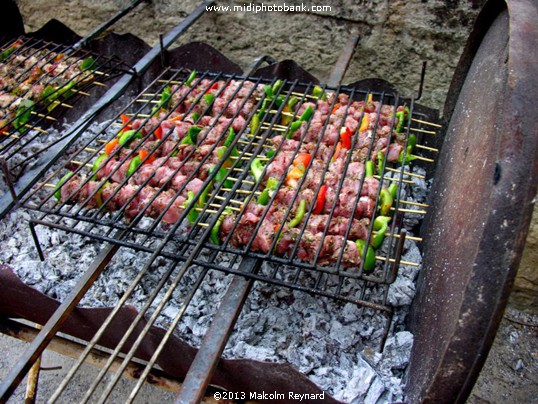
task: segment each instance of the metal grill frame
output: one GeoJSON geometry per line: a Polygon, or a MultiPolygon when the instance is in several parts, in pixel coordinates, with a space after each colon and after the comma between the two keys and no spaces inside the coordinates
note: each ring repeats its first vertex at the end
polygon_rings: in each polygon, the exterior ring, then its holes
{"type": "MultiPolygon", "coordinates": [[[[10,164],[11,159],[23,150],[31,146],[35,140],[48,132],[44,129],[53,126],[58,126],[57,121],[63,116],[67,109],[74,108],[68,102],[76,104],[81,97],[91,95],[84,91],[89,91],[99,83],[104,86],[103,82],[109,82],[126,73],[131,68],[115,57],[111,58],[101,56],[89,51],[34,38],[21,36],[4,45],[3,50],[11,48],[15,44],[19,44],[6,60],[9,62],[10,58],[18,56],[24,56],[26,60],[41,52],[46,52],[35,63],[15,78],[18,84],[25,80],[32,69],[44,63],[52,62],[57,55],[62,54],[69,58],[74,58],[66,68],[52,75],[46,74],[39,77],[33,85],[39,84],[45,87],[54,83],[57,77],[78,63],[87,58],[92,57],[95,62],[90,70],[80,70],[70,81],[78,83],[70,91],[74,92],[69,97],[63,94],[69,83],[58,86],[53,93],[47,95],[45,99],[40,99],[34,102],[31,119],[24,125],[25,129],[17,131],[18,135],[11,133],[2,136],[0,140],[1,156],[6,160],[9,171],[4,173],[6,178],[14,180],[22,174],[28,161],[37,157],[57,143],[63,140],[64,136],[60,136],[31,153],[26,163],[20,165],[10,164]],[[48,107],[55,102],[59,104],[49,112],[48,107]],[[55,99],[57,94],[61,94],[59,100],[55,99]]],[[[8,121],[0,129],[4,130],[13,123],[18,113],[8,121]]],[[[31,91],[31,88],[19,96],[23,98],[31,91]]],[[[6,108],[10,107],[13,101],[6,108]]]]}
{"type": "MultiPolygon", "coordinates": [[[[122,221],[122,211],[149,180],[142,184],[120,211],[112,213],[112,217],[104,219],[105,213],[102,207],[91,213],[77,205],[64,206],[60,209],[44,206],[54,193],[48,190],[43,193],[45,185],[59,176],[62,166],[49,175],[23,202],[26,207],[43,212],[39,217],[31,221],[30,225],[32,234],[37,235],[34,229],[34,225],[44,225],[67,231],[138,250],[152,253],[156,252],[160,255],[172,259],[184,261],[190,260],[192,254],[197,255],[200,251],[205,250],[213,254],[220,252],[258,259],[273,263],[276,267],[271,276],[259,273],[246,273],[233,267],[216,265],[211,261],[201,260],[194,256],[193,263],[228,273],[247,276],[253,279],[264,281],[302,291],[318,294],[380,310],[390,313],[391,309],[386,304],[386,300],[379,303],[372,303],[363,298],[369,284],[389,285],[395,280],[405,237],[405,232],[400,228],[399,199],[397,200],[395,217],[399,220],[393,220],[391,226],[391,234],[400,234],[399,243],[392,238],[391,248],[395,254],[392,265],[389,259],[385,260],[383,273],[379,276],[373,276],[362,271],[363,261],[358,273],[339,269],[339,265],[342,258],[342,252],[335,267],[329,268],[283,257],[278,257],[271,254],[263,254],[250,251],[248,245],[243,250],[229,246],[225,240],[224,246],[216,246],[207,242],[209,235],[207,228],[213,227],[225,208],[226,203],[221,203],[218,211],[211,216],[201,214],[187,237],[178,236],[176,231],[187,214],[187,210],[194,207],[194,201],[187,209],[176,224],[167,226],[159,231],[157,226],[165,211],[158,216],[150,228],[136,227],[143,217],[144,211],[148,209],[150,203],[135,217],[127,224],[122,221]],[[341,290],[345,280],[362,283],[359,293],[346,296],[341,290]],[[296,273],[294,282],[285,281],[278,278],[280,267],[292,268],[296,273]],[[315,274],[316,279],[313,287],[296,282],[302,271],[315,274]],[[327,278],[335,274],[339,280],[335,291],[329,292],[323,289],[323,282],[327,283],[327,278]],[[167,246],[168,242],[181,243],[191,247],[182,253],[172,250],[167,246]],[[64,218],[70,221],[74,220],[80,224],[86,223],[86,228],[76,225],[61,223],[64,218]],[[39,202],[36,206],[32,201],[33,195],[40,193],[39,202]],[[121,239],[116,236],[116,232],[123,232],[121,239]],[[324,282],[322,276],[326,276],[324,282]]],[[[240,155],[232,166],[229,172],[238,167],[243,158],[248,155],[254,156],[260,153],[263,148],[262,144],[269,136],[291,91],[296,88],[303,90],[302,94],[308,94],[313,85],[309,83],[300,83],[296,81],[285,84],[281,89],[283,94],[285,87],[289,86],[286,98],[272,119],[268,121],[269,129],[265,130],[258,129],[256,135],[263,131],[265,133],[258,145],[250,139],[250,145],[240,151],[240,155]]],[[[183,75],[183,82],[189,72],[179,70],[170,70],[164,72],[158,77],[141,94],[149,93],[153,96],[134,111],[133,116],[138,116],[153,103],[157,102],[159,91],[152,90],[157,86],[160,91],[167,85],[173,82],[182,83],[177,79],[183,75]]],[[[85,166],[90,165],[99,153],[97,145],[105,143],[112,138],[106,132],[113,122],[109,122],[106,128],[80,146],[78,150],[88,149],[92,150],[77,162],[79,166],[73,173],[81,173],[85,170],[85,166]]],[[[243,80],[243,77],[205,72],[196,79],[198,84],[203,78],[209,78],[212,83],[222,79],[229,81],[236,79],[243,80]]],[[[240,183],[248,178],[248,170],[244,164],[232,190],[228,192],[227,200],[234,198],[237,190],[241,187],[240,183]]],[[[360,94],[365,98],[370,93],[366,91],[359,91],[352,88],[339,87],[333,90],[340,92],[346,92],[351,95],[360,94]]],[[[230,154],[230,150],[236,146],[246,127],[239,133],[218,167],[220,167],[230,154]]],[[[397,106],[398,97],[376,92],[375,96],[382,100],[392,98],[397,106]]],[[[202,190],[213,180],[218,168],[205,180],[202,190]]],[[[265,83],[274,84],[274,81],[252,78],[247,79],[256,83],[265,83]]],[[[247,119],[248,123],[262,102],[261,98],[247,119]]],[[[218,188],[207,202],[207,206],[217,201],[214,196],[219,192],[218,188]]],[[[134,99],[118,115],[133,107],[138,100],[134,99]]],[[[244,207],[253,199],[253,192],[244,200],[244,207]]],[[[123,158],[122,162],[135,155],[135,149],[123,158]]],[[[399,170],[400,182],[404,175],[404,165],[399,170]]],[[[371,154],[375,138],[373,137],[368,149],[371,154]]],[[[86,175],[81,187],[90,180],[90,176],[86,175]]],[[[373,223],[372,219],[368,235],[372,235],[373,223]]],[[[258,189],[259,184],[253,184],[252,191],[258,189]]],[[[142,126],[150,119],[147,114],[142,126]]],[[[87,201],[94,197],[95,193],[87,197],[87,201]]],[[[196,177],[194,172],[187,180],[196,177]]],[[[35,240],[39,250],[39,242],[36,236],[35,240]]],[[[171,131],[162,137],[164,141],[171,131]]],[[[221,138],[228,132],[226,127],[221,138]]],[[[180,192],[176,192],[174,199],[178,197],[180,192]]],[[[219,146],[217,141],[212,150],[219,146]]],[[[166,184],[160,188],[159,192],[165,188],[166,184]]],[[[127,179],[119,186],[121,187],[126,183],[127,179]]],[[[163,116],[160,122],[168,118],[163,116]]],[[[316,148],[321,144],[321,137],[316,148]]],[[[350,230],[348,225],[346,237],[350,230]]],[[[198,101],[203,96],[199,94],[198,101]]],[[[150,136],[150,131],[144,140],[150,136]]],[[[168,209],[173,202],[168,203],[168,209]]],[[[273,107],[274,100],[269,108],[273,107]]],[[[348,163],[351,157],[349,152],[348,163]]],[[[329,161],[325,167],[328,169],[329,161]]],[[[359,203],[357,197],[355,204],[359,203]]],[[[379,192],[376,202],[379,198],[379,192]]]]}

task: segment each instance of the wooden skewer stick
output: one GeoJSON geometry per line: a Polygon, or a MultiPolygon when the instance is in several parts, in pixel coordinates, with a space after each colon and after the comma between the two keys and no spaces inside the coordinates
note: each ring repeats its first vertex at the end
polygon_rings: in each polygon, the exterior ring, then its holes
{"type": "MultiPolygon", "coordinates": [[[[415,177],[421,179],[425,179],[425,176],[405,171],[404,170],[403,174],[406,175],[413,177],[415,177]]],[[[385,167],[385,171],[395,172],[396,173],[400,173],[400,171],[401,170],[388,167],[385,167]]]]}
{"type": "MultiPolygon", "coordinates": [[[[419,214],[423,214],[423,215],[427,214],[427,211],[423,210],[416,210],[401,208],[398,209],[399,212],[408,213],[419,214]]],[[[391,207],[390,210],[394,211],[397,210],[393,207],[391,207]]]]}
{"type": "Polygon", "coordinates": [[[138,114],[128,113],[124,115],[132,117],[133,116],[134,116],[142,118],[147,118],[152,116],[148,114],[138,114]]]}
{"type": "Polygon", "coordinates": [[[107,87],[106,84],[96,81],[92,81],[91,83],[96,85],[99,86],[103,87],[107,87]]]}
{"type": "MultiPolygon", "coordinates": [[[[401,180],[396,178],[390,177],[383,177],[383,179],[387,181],[400,182],[411,184],[414,184],[414,182],[410,180],[403,179],[401,180]]],[[[374,178],[378,179],[382,178],[378,175],[374,175],[374,178]]]]}
{"type": "Polygon", "coordinates": [[[244,201],[241,201],[233,199],[229,199],[225,197],[223,197],[219,195],[215,195],[214,198],[217,199],[240,205],[244,204],[244,201]]]}
{"type": "Polygon", "coordinates": [[[93,165],[88,163],[86,164],[85,164],[82,162],[74,160],[71,160],[71,163],[77,165],[84,166],[88,167],[93,168],[93,165]]]}
{"type": "Polygon", "coordinates": [[[63,103],[59,101],[55,101],[57,100],[53,101],[49,104],[54,104],[62,106],[66,108],[73,109],[74,107],[68,104],[63,103]]]}
{"type": "Polygon", "coordinates": [[[161,79],[162,80],[157,80],[157,82],[161,83],[178,84],[184,84],[184,82],[178,81],[169,80],[165,80],[161,79]]]}
{"type": "Polygon", "coordinates": [[[110,74],[96,70],[93,70],[92,72],[98,75],[109,77],[110,75],[110,74]]]}
{"type": "Polygon", "coordinates": [[[201,227],[205,227],[205,228],[209,227],[209,224],[207,223],[202,222],[198,222],[197,225],[201,227]]]}
{"type": "MultiPolygon", "coordinates": [[[[401,260],[400,259],[400,264],[403,265],[407,265],[417,267],[420,265],[418,263],[401,260]]],[[[379,260],[383,261],[387,261],[387,258],[386,257],[376,256],[376,259],[379,260]]],[[[394,264],[395,260],[396,259],[390,258],[389,257],[388,261],[394,264]]]]}
{"type": "MultiPolygon", "coordinates": [[[[292,117],[296,115],[296,114],[288,112],[282,111],[280,113],[281,115],[290,116],[292,117]]],[[[276,114],[274,113],[278,113],[278,110],[268,110],[270,111],[266,111],[266,112],[276,114]]]]}
{"type": "MultiPolygon", "coordinates": [[[[228,206],[227,208],[233,211],[240,212],[241,210],[241,209],[236,207],[232,207],[228,206]]],[[[215,204],[209,204],[209,206],[217,208],[221,208],[221,205],[215,204]]]]}
{"type": "Polygon", "coordinates": [[[438,153],[440,151],[436,148],[426,146],[417,144],[416,147],[422,149],[438,153]]]}
{"type": "MultiPolygon", "coordinates": [[[[242,180],[241,182],[246,184],[249,185],[255,185],[256,183],[252,181],[248,180],[242,180]]],[[[233,177],[230,177],[226,178],[232,181],[241,181],[237,178],[233,177]]]]}
{"type": "Polygon", "coordinates": [[[53,121],[57,121],[58,120],[50,116],[34,112],[35,111],[31,111],[31,114],[39,117],[42,118],[53,121]]]}
{"type": "MultiPolygon", "coordinates": [[[[422,242],[423,240],[422,238],[418,237],[417,237],[406,235],[406,240],[410,240],[422,242]]],[[[386,236],[388,237],[399,238],[402,237],[398,234],[387,233],[386,236]]]]}
{"type": "Polygon", "coordinates": [[[261,126],[267,128],[271,127],[272,126],[274,128],[285,130],[287,130],[287,126],[278,124],[271,124],[267,122],[263,122],[261,126]]]}
{"type": "Polygon", "coordinates": [[[412,201],[403,201],[403,200],[399,202],[402,203],[406,204],[420,207],[429,208],[429,206],[428,204],[420,203],[412,201]]]}
{"type": "Polygon", "coordinates": [[[79,90],[75,89],[71,89],[70,91],[86,96],[90,96],[90,94],[86,92],[79,90]]]}
{"type": "Polygon", "coordinates": [[[430,131],[417,128],[410,127],[409,129],[410,131],[414,131],[422,133],[435,135],[438,133],[434,131],[430,131]]]}
{"type": "Polygon", "coordinates": [[[140,99],[136,99],[135,102],[142,103],[147,103],[145,104],[149,103],[158,104],[162,101],[156,100],[148,100],[140,99]]]}
{"type": "Polygon", "coordinates": [[[424,161],[427,162],[432,163],[435,161],[432,159],[417,155],[410,154],[412,155],[409,156],[414,157],[418,160],[424,161]]]}
{"type": "Polygon", "coordinates": [[[435,127],[442,128],[442,125],[421,120],[420,119],[412,118],[411,120],[418,123],[424,124],[435,127]]]}
{"type": "Polygon", "coordinates": [[[25,124],[24,126],[27,128],[31,129],[29,130],[34,130],[40,133],[48,134],[49,132],[38,127],[30,125],[31,124],[25,124]]]}
{"type": "MultiPolygon", "coordinates": [[[[259,146],[259,144],[255,143],[251,143],[246,141],[240,140],[239,139],[238,143],[247,145],[257,147],[259,146]]],[[[264,148],[273,149],[273,146],[265,144],[260,145],[264,148]]]]}
{"type": "Polygon", "coordinates": [[[98,150],[91,148],[87,147],[82,150],[87,151],[91,153],[97,153],[98,151],[98,150]]]}

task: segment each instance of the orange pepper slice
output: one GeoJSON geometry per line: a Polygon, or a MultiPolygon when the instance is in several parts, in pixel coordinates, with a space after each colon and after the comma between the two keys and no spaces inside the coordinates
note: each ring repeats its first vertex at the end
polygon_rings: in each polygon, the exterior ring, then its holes
{"type": "Polygon", "coordinates": [[[361,133],[366,130],[368,129],[370,122],[370,115],[366,114],[362,118],[359,130],[361,133]]]}
{"type": "Polygon", "coordinates": [[[119,132],[119,134],[121,134],[126,131],[132,129],[132,125],[130,124],[126,124],[129,122],[130,118],[129,116],[125,115],[121,115],[120,118],[121,118],[123,127],[122,128],[119,132]]]}
{"type": "Polygon", "coordinates": [[[141,160],[143,160],[147,157],[148,157],[144,164],[149,164],[153,163],[156,159],[156,158],[152,153],[150,156],[150,154],[147,150],[143,149],[141,149],[139,153],[139,156],[141,160]]]}
{"type": "Polygon", "coordinates": [[[109,142],[105,145],[105,154],[110,155],[113,151],[115,147],[119,144],[119,142],[118,138],[115,138],[109,142]]]}
{"type": "Polygon", "coordinates": [[[338,102],[333,108],[331,114],[335,114],[335,113],[341,106],[340,102],[339,104],[338,102]]]}
{"type": "Polygon", "coordinates": [[[306,168],[310,162],[312,158],[311,154],[305,153],[299,153],[293,162],[293,165],[298,166],[302,164],[304,169],[305,168],[306,168]]]}

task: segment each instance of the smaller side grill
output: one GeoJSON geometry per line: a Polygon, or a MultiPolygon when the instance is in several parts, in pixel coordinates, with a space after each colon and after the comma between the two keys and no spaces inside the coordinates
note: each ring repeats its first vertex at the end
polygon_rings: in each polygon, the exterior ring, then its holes
{"type": "MultiPolygon", "coordinates": [[[[427,122],[414,111],[413,100],[402,100],[396,95],[346,88],[324,88],[296,81],[266,80],[219,74],[169,70],[158,77],[114,119],[76,145],[74,152],[23,200],[26,207],[42,212],[30,225],[46,225],[179,261],[193,264],[362,305],[390,314],[385,295],[381,300],[369,299],[368,289],[376,285],[386,291],[395,278],[400,264],[417,265],[401,259],[405,240],[407,236],[403,225],[406,214],[424,214],[426,205],[407,199],[406,194],[414,179],[425,180],[422,175],[411,171],[409,164],[414,158],[429,162],[434,160],[416,153],[423,137],[435,134],[438,125],[427,122]],[[251,266],[237,265],[243,257],[264,262],[256,272],[251,266]],[[215,258],[219,254],[229,255],[236,264],[220,263],[215,258]]],[[[423,146],[419,151],[432,154],[436,150],[423,146]]]]}
{"type": "Polygon", "coordinates": [[[106,82],[112,80],[125,71],[125,67],[119,60],[107,58],[82,50],[74,50],[67,46],[27,37],[20,37],[3,45],[0,55],[0,156],[6,160],[10,178],[13,182],[22,174],[29,163],[60,140],[61,136],[52,135],[49,129],[59,122],[60,118],[84,97],[88,97],[98,87],[106,87],[106,82]]]}

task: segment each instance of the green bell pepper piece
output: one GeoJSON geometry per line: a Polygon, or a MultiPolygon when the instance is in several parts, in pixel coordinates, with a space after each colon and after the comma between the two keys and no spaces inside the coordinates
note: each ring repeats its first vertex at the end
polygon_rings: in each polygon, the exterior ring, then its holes
{"type": "Polygon", "coordinates": [[[31,116],[31,112],[33,111],[34,104],[33,100],[25,99],[19,104],[17,111],[16,116],[13,122],[13,127],[14,125],[15,130],[19,131],[29,121],[31,116]]]}
{"type": "Polygon", "coordinates": [[[128,147],[133,140],[142,138],[142,135],[136,130],[129,130],[122,133],[119,138],[118,141],[119,146],[123,146],[128,147]]]}
{"type": "Polygon", "coordinates": [[[365,164],[365,177],[368,178],[372,178],[374,175],[374,163],[370,160],[368,160],[365,164]]]}
{"type": "Polygon", "coordinates": [[[291,139],[292,138],[292,134],[300,128],[302,124],[302,121],[299,120],[292,123],[291,123],[289,131],[287,132],[286,137],[287,139],[291,139]]]}
{"type": "Polygon", "coordinates": [[[390,194],[393,200],[393,201],[397,199],[398,187],[398,185],[394,182],[390,184],[388,188],[390,194]]]}
{"type": "Polygon", "coordinates": [[[85,59],[81,62],[80,69],[83,71],[88,70],[93,68],[95,63],[95,58],[94,60],[93,56],[89,56],[89,57],[85,59]]]}
{"type": "Polygon", "coordinates": [[[269,85],[264,85],[263,87],[267,98],[271,100],[274,98],[274,93],[273,95],[272,87],[269,85]]]}
{"type": "MultiPolygon", "coordinates": [[[[233,182],[230,180],[226,179],[229,170],[224,167],[220,167],[215,177],[215,181],[219,182],[221,183],[223,188],[225,188],[229,189],[233,187],[233,182]]],[[[209,168],[208,173],[210,174],[215,170],[217,166],[213,165],[209,168]]]]}
{"type": "Polygon", "coordinates": [[[59,201],[61,201],[61,188],[64,183],[68,181],[68,179],[72,177],[73,176],[73,172],[71,171],[67,173],[58,181],[55,188],[54,197],[59,201]]]}
{"type": "Polygon", "coordinates": [[[377,155],[377,171],[380,176],[382,172],[383,172],[383,170],[385,162],[385,156],[383,152],[379,151],[377,155]]]}
{"type": "Polygon", "coordinates": [[[314,112],[313,108],[310,106],[308,106],[303,112],[299,120],[302,121],[306,122],[307,121],[311,118],[314,112]]]}
{"type": "Polygon", "coordinates": [[[203,95],[203,100],[206,102],[207,106],[210,106],[214,100],[215,96],[214,94],[210,93],[203,95]]]}
{"type": "Polygon", "coordinates": [[[266,156],[269,158],[271,158],[276,154],[276,150],[271,149],[266,152],[266,156]]]}
{"type": "Polygon", "coordinates": [[[257,199],[257,203],[265,206],[273,195],[275,190],[278,188],[279,180],[273,177],[270,177],[267,182],[266,187],[261,193],[257,199]]]}
{"type": "Polygon", "coordinates": [[[294,218],[288,223],[288,228],[293,228],[300,224],[306,212],[306,200],[302,199],[299,203],[297,210],[296,210],[294,218]]]}
{"type": "Polygon", "coordinates": [[[256,158],[252,160],[250,165],[251,171],[256,181],[258,181],[262,178],[264,169],[264,166],[262,162],[259,158],[256,158]]]}
{"type": "Polygon", "coordinates": [[[13,46],[5,50],[1,53],[0,54],[0,62],[4,62],[15,50],[17,48],[13,46]]]}
{"type": "Polygon", "coordinates": [[[271,89],[273,95],[279,92],[282,87],[284,83],[282,80],[278,79],[279,80],[276,80],[271,89]]]}
{"type": "Polygon", "coordinates": [[[406,105],[403,110],[396,113],[396,117],[398,121],[395,131],[399,133],[403,131],[405,123],[407,122],[409,115],[410,111],[408,107],[406,105]]]}
{"type": "Polygon", "coordinates": [[[284,101],[285,97],[283,95],[279,95],[279,96],[275,98],[275,105],[278,107],[280,107],[284,101]]]}
{"type": "Polygon", "coordinates": [[[388,228],[388,224],[392,217],[384,216],[378,216],[374,221],[374,233],[371,242],[372,246],[377,249],[381,246],[383,242],[388,228]]]}
{"type": "Polygon", "coordinates": [[[251,134],[255,134],[260,125],[260,119],[259,114],[254,114],[250,122],[250,132],[251,134]]]}
{"type": "MultiPolygon", "coordinates": [[[[187,215],[187,218],[191,224],[195,223],[199,216],[199,214],[196,210],[196,203],[190,210],[187,215]]],[[[188,191],[187,194],[187,199],[184,203],[184,207],[187,208],[192,202],[195,198],[195,193],[192,191],[188,191]]]]}
{"type": "Polygon", "coordinates": [[[211,229],[210,238],[214,245],[220,245],[220,239],[219,235],[221,226],[225,216],[231,214],[232,212],[230,208],[226,208],[223,212],[219,217],[213,228],[211,229]]]}
{"type": "Polygon", "coordinates": [[[391,193],[388,189],[382,189],[380,193],[379,202],[379,206],[380,212],[382,216],[387,216],[390,212],[390,207],[391,209],[393,203],[393,199],[391,193]]]}
{"type": "Polygon", "coordinates": [[[198,200],[197,205],[200,208],[204,208],[205,205],[207,200],[208,195],[212,189],[213,185],[213,181],[211,181],[206,187],[202,193],[201,194],[198,200]]]}
{"type": "Polygon", "coordinates": [[[319,99],[326,101],[327,97],[327,96],[324,90],[319,85],[315,85],[313,89],[312,94],[319,99]]]}
{"type": "Polygon", "coordinates": [[[229,129],[229,133],[224,143],[223,144],[224,146],[229,147],[232,143],[234,140],[236,136],[236,134],[233,128],[231,126],[229,129]]]}
{"type": "MultiPolygon", "coordinates": [[[[102,164],[108,157],[108,155],[106,154],[100,154],[94,162],[91,171],[92,173],[96,173],[101,167],[102,169],[102,164]]],[[[92,180],[96,180],[97,178],[97,174],[95,174],[92,178],[92,180]]]]}
{"type": "Polygon", "coordinates": [[[374,249],[370,245],[366,246],[366,242],[363,240],[356,240],[355,244],[356,243],[361,259],[364,258],[364,263],[363,268],[365,272],[371,272],[375,267],[376,258],[374,249]],[[366,249],[366,255],[364,254],[366,249]]]}
{"type": "Polygon", "coordinates": [[[196,145],[197,143],[197,137],[203,128],[199,126],[192,126],[188,129],[187,134],[182,140],[179,144],[187,144],[196,145]]]}
{"type": "Polygon", "coordinates": [[[190,87],[195,78],[196,78],[197,74],[196,70],[193,70],[190,74],[188,78],[185,82],[184,85],[190,87]]]}
{"type": "Polygon", "coordinates": [[[141,159],[139,156],[135,156],[135,157],[131,159],[129,166],[126,172],[126,178],[129,178],[134,172],[141,164],[141,159]]]}

